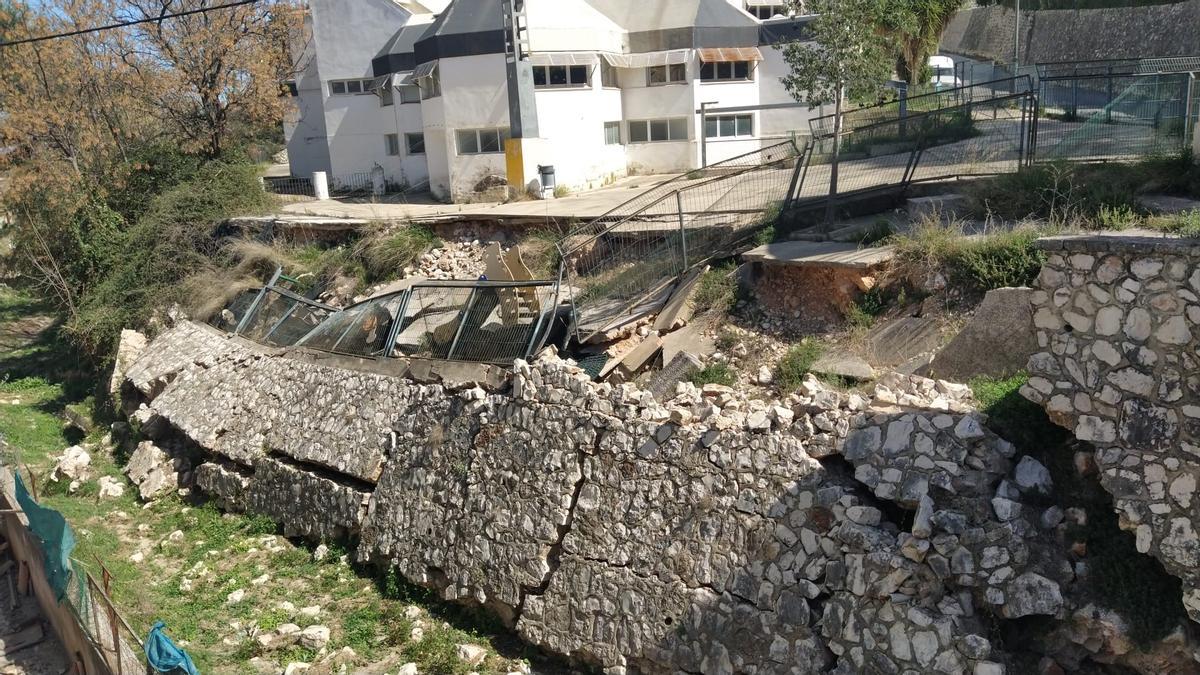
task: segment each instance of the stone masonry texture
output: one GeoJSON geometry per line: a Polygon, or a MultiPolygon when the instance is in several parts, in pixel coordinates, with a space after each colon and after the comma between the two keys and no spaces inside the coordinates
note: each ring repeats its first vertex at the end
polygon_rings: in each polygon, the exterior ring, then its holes
{"type": "Polygon", "coordinates": [[[1136,533],[1137,549],[1157,557],[1170,573],[1184,580],[1184,604],[1192,620],[1200,620],[1200,498],[1195,492],[1200,475],[1200,356],[1200,241],[1130,236],[1051,237],[1039,243],[1049,254],[1031,298],[1040,351],[1029,360],[1030,380],[1021,393],[1045,406],[1054,422],[1073,430],[1077,438],[1093,443],[1103,486],[1112,494],[1122,527],[1136,533]]]}
{"type": "MultiPolygon", "coordinates": [[[[964,386],[910,376],[886,375],[869,395],[832,391],[810,377],[797,393],[775,401],[752,400],[724,386],[680,384],[665,402],[632,385],[597,384],[571,363],[552,356],[516,363],[504,387],[450,387],[342,368],[332,358],[319,364],[222,336],[205,326],[184,321],[154,340],[132,366],[124,388],[146,433],[187,438],[203,457],[195,472],[195,485],[227,506],[271,515],[289,532],[316,539],[349,536],[360,560],[389,565],[448,600],[488,607],[532,645],[610,673],[928,673],[992,675],[1006,672],[1007,655],[987,639],[1002,620],[1038,616],[1069,620],[1083,634],[1097,609],[1080,601],[1079,582],[1061,543],[1062,511],[1045,507],[1046,470],[986,429],[964,386]]],[[[1181,465],[1162,463],[1164,500],[1185,497],[1169,478],[1181,475],[1181,465]]],[[[1166,262],[1148,278],[1184,286],[1188,278],[1166,262]]],[[[1142,426],[1129,432],[1157,447],[1160,429],[1142,426]]],[[[1180,335],[1173,325],[1148,328],[1170,340],[1180,335]]],[[[1147,534],[1157,547],[1173,526],[1147,534]]],[[[1072,277],[1064,258],[1057,268],[1068,286],[1072,277]]],[[[1108,281],[1110,299],[1128,273],[1108,281]]],[[[1103,644],[1107,638],[1087,636],[1075,644],[1103,644]]],[[[1146,420],[1168,413],[1139,407],[1146,420]]]]}

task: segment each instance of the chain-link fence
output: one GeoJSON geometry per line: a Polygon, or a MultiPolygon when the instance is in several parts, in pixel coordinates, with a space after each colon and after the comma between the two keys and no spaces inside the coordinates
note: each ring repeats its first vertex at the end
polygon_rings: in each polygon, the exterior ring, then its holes
{"type": "Polygon", "coordinates": [[[709,259],[727,253],[763,225],[772,222],[795,179],[801,154],[793,143],[787,142],[739,158],[738,163],[715,166],[685,180],[672,182],[667,190],[655,190],[648,199],[637,199],[613,213],[580,227],[560,244],[565,286],[574,309],[576,336],[583,342],[623,319],[649,310],[665,299],[677,278],[686,270],[709,259]]]}

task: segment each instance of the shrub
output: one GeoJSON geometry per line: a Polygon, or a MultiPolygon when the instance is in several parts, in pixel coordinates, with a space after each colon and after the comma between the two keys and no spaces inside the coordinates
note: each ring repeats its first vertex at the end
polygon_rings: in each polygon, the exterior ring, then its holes
{"type": "Polygon", "coordinates": [[[981,294],[997,288],[1027,285],[1035,279],[1045,259],[1044,253],[1034,246],[1040,232],[1027,228],[970,237],[963,236],[960,226],[927,221],[906,234],[894,237],[889,241],[895,246],[900,266],[915,273],[923,273],[931,269],[941,269],[952,284],[972,294],[981,294]]]}
{"type": "Polygon", "coordinates": [[[737,284],[734,277],[735,265],[731,262],[706,271],[699,279],[697,289],[693,299],[695,313],[701,313],[715,311],[722,313],[727,312],[732,308],[736,300],[737,284]]]}
{"type": "Polygon", "coordinates": [[[690,378],[690,381],[697,386],[701,387],[707,384],[717,384],[727,386],[731,386],[735,383],[736,379],[733,372],[727,364],[721,363],[715,363],[709,365],[693,374],[690,378]]]}
{"type": "Polygon", "coordinates": [[[361,259],[369,282],[384,282],[400,277],[404,268],[413,264],[425,253],[440,244],[439,238],[425,225],[409,225],[389,233],[380,232],[362,239],[354,252],[356,258],[361,259]]]}
{"type": "Polygon", "coordinates": [[[814,363],[820,358],[824,351],[824,345],[813,339],[807,338],[791,346],[778,365],[776,376],[776,381],[782,391],[789,392],[797,390],[814,363]]]}

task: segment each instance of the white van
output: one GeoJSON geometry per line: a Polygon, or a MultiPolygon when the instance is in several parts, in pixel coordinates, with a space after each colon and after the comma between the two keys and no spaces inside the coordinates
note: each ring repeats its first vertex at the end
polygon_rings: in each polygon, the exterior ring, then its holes
{"type": "Polygon", "coordinates": [[[932,72],[930,82],[936,90],[963,86],[961,80],[955,76],[955,65],[951,57],[940,55],[929,56],[927,64],[932,72]]]}

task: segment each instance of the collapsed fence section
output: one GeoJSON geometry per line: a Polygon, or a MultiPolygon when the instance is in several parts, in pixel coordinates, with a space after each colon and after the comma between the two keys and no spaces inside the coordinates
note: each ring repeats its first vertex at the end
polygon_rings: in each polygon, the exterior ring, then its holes
{"type": "Polygon", "coordinates": [[[830,136],[814,139],[811,152],[806,156],[793,197],[797,202],[810,202],[849,196],[873,191],[902,189],[912,183],[953,177],[1016,172],[1033,154],[1036,130],[1036,93],[1028,91],[975,100],[970,103],[896,117],[893,110],[883,110],[871,114],[885,121],[856,127],[841,135],[837,158],[837,182],[833,183],[834,137],[830,136]]]}
{"type": "Polygon", "coordinates": [[[653,311],[667,296],[681,273],[707,260],[730,253],[741,242],[773,220],[796,177],[801,155],[795,145],[789,142],[764,150],[757,165],[705,174],[707,178],[674,184],[674,188],[614,220],[610,217],[594,221],[559,243],[559,252],[563,265],[563,281],[574,311],[574,335],[583,343],[627,318],[653,311]]]}
{"type": "Polygon", "coordinates": [[[295,346],[330,353],[375,359],[397,357],[506,364],[520,358],[527,358],[543,344],[551,329],[559,301],[557,281],[432,281],[413,284],[410,288],[368,299],[341,310],[296,295],[276,284],[283,277],[278,269],[271,281],[257,292],[239,295],[221,313],[209,320],[210,325],[259,343],[275,347],[295,346]]]}

